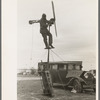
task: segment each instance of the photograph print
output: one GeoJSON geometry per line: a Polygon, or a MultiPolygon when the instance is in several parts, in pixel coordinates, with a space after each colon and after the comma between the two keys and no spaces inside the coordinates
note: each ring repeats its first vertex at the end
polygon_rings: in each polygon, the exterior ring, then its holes
{"type": "Polygon", "coordinates": [[[17,81],[17,100],[97,100],[97,75],[98,63],[97,54],[98,46],[97,48],[98,42],[98,29],[97,31],[98,23],[98,5],[97,0],[17,0],[17,81]]]}

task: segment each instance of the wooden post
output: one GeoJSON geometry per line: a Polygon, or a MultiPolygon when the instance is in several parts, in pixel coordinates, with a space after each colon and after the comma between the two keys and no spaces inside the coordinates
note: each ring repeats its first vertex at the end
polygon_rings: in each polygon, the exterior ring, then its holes
{"type": "Polygon", "coordinates": [[[48,49],[48,56],[47,61],[49,65],[49,61],[50,49],[48,49]]]}
{"type": "MultiPolygon", "coordinates": [[[[45,95],[54,96],[53,93],[52,79],[51,76],[49,69],[49,64],[50,52],[50,48],[48,48],[47,62],[47,70],[44,70],[42,73],[43,87],[44,87],[43,92],[45,95]]],[[[49,32],[50,30],[50,25],[49,27],[49,32]]],[[[49,45],[49,40],[48,43],[49,45]]]]}
{"type": "MultiPolygon", "coordinates": [[[[48,48],[48,52],[47,61],[47,65],[49,69],[49,64],[50,52],[50,48],[48,48]]],[[[49,27],[49,33],[50,31],[50,25],[49,27]]],[[[49,45],[49,41],[48,39],[48,43],[49,45]]]]}

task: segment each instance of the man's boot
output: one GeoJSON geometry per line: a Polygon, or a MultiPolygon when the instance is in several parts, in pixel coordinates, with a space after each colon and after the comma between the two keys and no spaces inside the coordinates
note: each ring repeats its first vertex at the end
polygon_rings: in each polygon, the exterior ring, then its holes
{"type": "Polygon", "coordinates": [[[51,48],[56,48],[54,47],[51,45],[50,44],[51,48]]]}
{"type": "Polygon", "coordinates": [[[45,43],[46,48],[44,49],[50,49],[50,48],[47,42],[45,42],[45,43]]]}

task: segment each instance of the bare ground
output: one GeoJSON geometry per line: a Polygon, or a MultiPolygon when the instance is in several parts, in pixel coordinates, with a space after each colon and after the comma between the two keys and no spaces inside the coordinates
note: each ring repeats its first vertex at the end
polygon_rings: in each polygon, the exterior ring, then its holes
{"type": "Polygon", "coordinates": [[[29,79],[27,78],[25,79],[24,77],[24,80],[21,80],[21,79],[17,81],[17,100],[96,100],[96,97],[94,92],[90,90],[86,91],[85,91],[82,93],[73,93],[69,92],[71,91],[70,87],[68,90],[68,87],[65,91],[64,88],[61,86],[55,86],[54,89],[54,96],[52,97],[44,96],[42,89],[41,81],[40,80],[42,79],[38,78],[38,80],[36,77],[36,81],[34,78],[29,79]]]}

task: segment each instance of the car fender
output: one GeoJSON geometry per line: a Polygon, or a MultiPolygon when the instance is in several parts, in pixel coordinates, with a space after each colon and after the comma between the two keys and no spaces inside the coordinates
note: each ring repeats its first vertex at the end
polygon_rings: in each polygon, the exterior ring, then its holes
{"type": "MultiPolygon", "coordinates": [[[[66,84],[69,85],[73,83],[75,79],[78,79],[82,84],[86,85],[87,83],[80,77],[72,76],[74,77],[68,77],[69,82],[66,84]]],[[[67,79],[67,78],[66,77],[66,79],[67,79]]]]}

